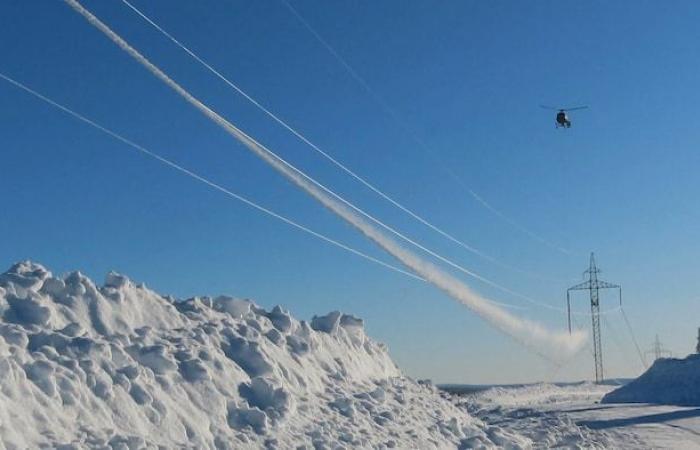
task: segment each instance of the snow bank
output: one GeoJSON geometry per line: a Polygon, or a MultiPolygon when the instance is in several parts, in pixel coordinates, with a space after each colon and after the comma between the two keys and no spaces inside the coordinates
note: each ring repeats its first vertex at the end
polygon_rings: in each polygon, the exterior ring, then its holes
{"type": "Polygon", "coordinates": [[[110,272],[103,287],[77,272],[58,278],[37,263],[21,262],[0,276],[0,448],[209,448],[226,449],[259,448],[339,449],[346,448],[489,448],[511,444],[516,449],[520,440],[497,432],[444,399],[433,386],[419,384],[403,376],[391,360],[385,347],[366,337],[361,319],[337,312],[315,318],[309,323],[297,320],[279,306],[267,311],[250,301],[226,297],[199,297],[180,302],[160,295],[120,275],[110,272]]]}
{"type": "Polygon", "coordinates": [[[599,398],[611,390],[610,386],[596,384],[592,382],[583,382],[579,383],[563,384],[539,383],[508,387],[502,387],[496,386],[468,396],[472,404],[482,407],[487,407],[491,405],[496,405],[508,407],[517,407],[539,405],[578,401],[593,398],[599,398]]]}
{"type": "Polygon", "coordinates": [[[700,355],[694,354],[684,359],[668,358],[658,359],[646,372],[636,379],[608,394],[602,399],[603,403],[653,403],[689,406],[700,406],[700,355]]]}

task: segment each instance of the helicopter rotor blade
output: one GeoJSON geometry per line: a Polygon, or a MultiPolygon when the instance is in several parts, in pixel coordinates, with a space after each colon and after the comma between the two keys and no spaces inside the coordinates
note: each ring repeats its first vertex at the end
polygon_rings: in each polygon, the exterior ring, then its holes
{"type": "Polygon", "coordinates": [[[539,105],[541,108],[549,110],[553,110],[557,111],[561,109],[549,106],[543,105],[539,105]]]}
{"type": "Polygon", "coordinates": [[[566,111],[572,111],[586,109],[589,107],[587,106],[579,106],[577,107],[568,108],[564,108],[561,110],[566,111]]]}

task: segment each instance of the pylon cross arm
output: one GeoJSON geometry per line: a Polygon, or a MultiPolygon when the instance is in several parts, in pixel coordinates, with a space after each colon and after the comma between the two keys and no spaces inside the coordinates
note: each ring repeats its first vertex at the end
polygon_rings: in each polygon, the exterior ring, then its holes
{"type": "Polygon", "coordinates": [[[591,284],[590,281],[586,281],[579,284],[573,286],[568,289],[569,291],[572,290],[586,290],[591,288],[591,284]]]}
{"type": "Polygon", "coordinates": [[[598,280],[596,286],[594,286],[600,289],[613,288],[620,288],[620,286],[615,284],[603,281],[598,280]]]}

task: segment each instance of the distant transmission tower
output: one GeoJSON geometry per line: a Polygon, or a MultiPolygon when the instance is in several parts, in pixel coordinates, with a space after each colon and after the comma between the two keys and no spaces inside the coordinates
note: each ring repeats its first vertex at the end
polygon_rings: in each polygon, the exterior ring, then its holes
{"type": "Polygon", "coordinates": [[[671,351],[665,349],[659,339],[658,333],[657,335],[651,349],[644,354],[650,354],[650,353],[654,355],[654,361],[655,361],[664,357],[671,357],[672,355],[671,351]]]}
{"type": "Polygon", "coordinates": [[[571,333],[571,321],[570,292],[573,290],[589,290],[590,296],[591,312],[593,336],[594,351],[595,373],[596,384],[602,382],[604,378],[603,367],[600,322],[599,289],[618,289],[619,293],[619,300],[621,306],[621,286],[603,281],[598,279],[598,275],[601,271],[596,267],[594,253],[591,253],[590,260],[589,269],[584,272],[584,276],[588,276],[588,280],[567,289],[567,301],[568,323],[569,332],[571,333]]]}

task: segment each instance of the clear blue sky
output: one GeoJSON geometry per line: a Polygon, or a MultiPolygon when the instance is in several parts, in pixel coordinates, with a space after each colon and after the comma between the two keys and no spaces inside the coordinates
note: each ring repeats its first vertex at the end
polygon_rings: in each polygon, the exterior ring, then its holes
{"type": "MultiPolygon", "coordinates": [[[[564,307],[566,286],[580,281],[590,251],[596,251],[604,279],[624,285],[626,309],[641,345],[648,348],[656,333],[678,356],[691,352],[700,320],[699,229],[699,78],[700,6],[695,2],[553,2],[293,1],[299,12],[431,148],[431,155],[422,150],[278,0],[134,1],[136,5],[238,84],[333,155],[436,224],[503,262],[555,280],[547,281],[489,263],[450,244],[367,191],[311,151],[186,56],[119,1],[85,1],[85,5],[205,102],[297,165],[407,233],[474,270],[519,292],[564,307]],[[536,241],[485,209],[442,171],[441,164],[452,168],[472,189],[518,224],[576,253],[570,257],[536,241]],[[537,107],[541,104],[590,105],[590,109],[573,113],[574,128],[555,131],[552,114],[537,107]]],[[[265,306],[281,304],[301,318],[339,308],[363,317],[372,336],[387,343],[396,361],[412,376],[459,382],[508,382],[591,377],[592,361],[587,351],[558,371],[491,328],[466,309],[429,286],[394,273],[309,237],[173,171],[1,82],[0,131],[2,138],[0,266],[25,258],[42,262],[58,274],[77,268],[99,281],[112,268],[176,297],[222,293],[250,297],[265,306]]],[[[125,55],[60,1],[4,2],[0,5],[0,70],[159,153],[311,227],[389,261],[381,252],[238,145],[125,55]]],[[[640,367],[620,314],[614,314],[603,323],[607,375],[633,376],[640,367]]],[[[563,314],[532,307],[522,313],[554,327],[565,327],[563,314]]],[[[522,301],[467,279],[478,291],[497,300],[527,305],[522,301]]],[[[588,308],[583,293],[575,301],[580,312],[588,308]]],[[[615,306],[613,295],[604,297],[604,305],[615,306]]]]}

